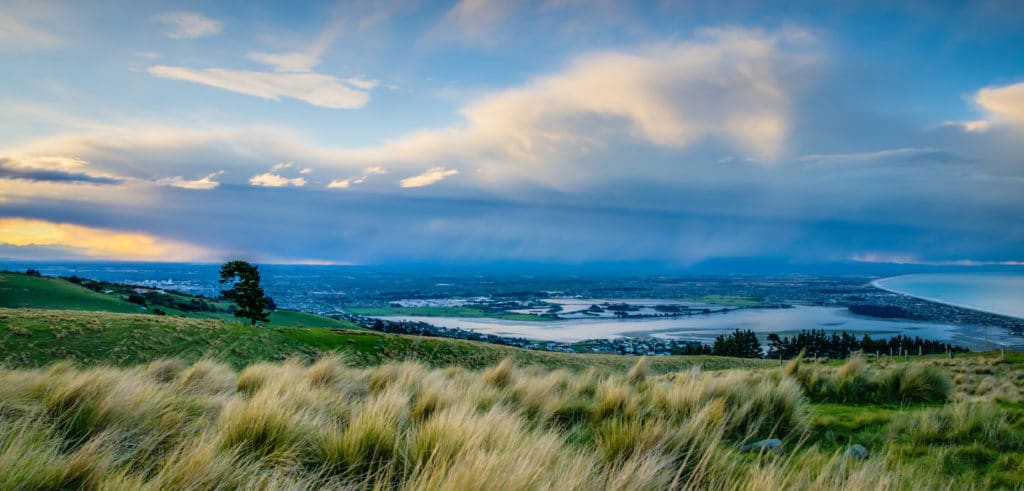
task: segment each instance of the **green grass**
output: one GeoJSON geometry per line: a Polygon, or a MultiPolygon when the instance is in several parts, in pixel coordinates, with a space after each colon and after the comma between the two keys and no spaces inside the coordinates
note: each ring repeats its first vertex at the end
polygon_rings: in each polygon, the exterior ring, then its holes
{"type": "MultiPolygon", "coordinates": [[[[277,326],[253,327],[234,321],[147,315],[64,310],[0,309],[0,364],[16,367],[41,366],[58,360],[69,359],[84,365],[101,363],[125,366],[170,357],[192,361],[204,357],[211,357],[237,367],[260,361],[279,361],[291,357],[310,359],[328,352],[346,353],[357,365],[366,366],[396,360],[418,360],[433,366],[462,366],[479,369],[509,357],[525,365],[538,365],[556,368],[628,369],[637,358],[595,354],[581,355],[527,350],[499,345],[442,338],[393,335],[364,330],[277,326]]],[[[659,357],[651,361],[652,368],[659,371],[679,370],[695,366],[711,369],[769,366],[770,361],[701,356],[697,357],[659,357]]]]}
{"type": "Polygon", "coordinates": [[[505,320],[524,321],[549,321],[553,319],[536,315],[513,313],[498,311],[492,311],[471,307],[352,307],[347,309],[350,313],[368,316],[407,316],[432,317],[492,318],[505,320]]]}
{"type": "Polygon", "coordinates": [[[291,310],[278,309],[271,313],[269,323],[275,326],[279,326],[300,327],[298,326],[362,330],[363,328],[351,322],[340,320],[309,313],[291,310]]]}
{"type": "Polygon", "coordinates": [[[16,308],[60,309],[136,313],[144,310],[139,306],[125,301],[118,297],[97,292],[62,279],[28,276],[23,274],[0,272],[0,307],[16,308]]]}
{"type": "Polygon", "coordinates": [[[705,296],[679,298],[678,301],[688,302],[703,303],[722,306],[740,308],[750,308],[762,306],[764,303],[761,299],[750,297],[723,295],[703,295],[705,296]]]}
{"type": "MultiPolygon", "coordinates": [[[[122,285],[114,285],[115,292],[108,294],[95,291],[60,278],[34,277],[18,273],[0,272],[0,308],[28,308],[58,310],[75,310],[126,313],[153,313],[154,308],[161,308],[168,316],[198,319],[216,319],[232,322],[242,321],[228,312],[184,311],[164,306],[144,307],[126,301],[127,293],[132,288],[122,285]]],[[[269,325],[296,327],[302,326],[360,330],[364,328],[353,323],[308,313],[290,310],[278,309],[271,313],[269,325]]],[[[231,304],[224,302],[213,302],[220,308],[225,309],[231,304]]],[[[187,295],[171,294],[182,299],[190,299],[187,295]]]]}

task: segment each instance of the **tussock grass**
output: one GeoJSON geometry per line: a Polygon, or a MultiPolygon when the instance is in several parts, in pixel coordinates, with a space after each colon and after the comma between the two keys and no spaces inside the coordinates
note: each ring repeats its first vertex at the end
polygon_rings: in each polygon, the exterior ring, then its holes
{"type": "Polygon", "coordinates": [[[953,383],[947,372],[930,363],[902,364],[890,367],[869,367],[863,358],[853,357],[840,367],[836,368],[810,364],[802,364],[799,358],[790,362],[784,369],[784,373],[798,381],[811,400],[822,402],[857,403],[935,403],[947,401],[951,395],[953,383]]]}
{"type": "Polygon", "coordinates": [[[167,359],[127,368],[62,364],[36,369],[0,370],[0,489],[270,489],[357,488],[426,490],[439,489],[683,489],[956,488],[968,485],[1000,486],[1022,471],[1018,450],[1023,443],[1020,419],[996,405],[952,404],[896,414],[872,443],[872,457],[862,462],[845,457],[840,449],[820,446],[809,436],[814,410],[804,388],[835,398],[863,386],[902,398],[930,399],[943,392],[937,364],[879,368],[856,361],[837,369],[804,364],[788,369],[705,371],[698,368],[658,375],[644,362],[620,373],[520,367],[510,359],[480,371],[458,368],[436,369],[410,361],[360,369],[337,357],[325,357],[308,364],[298,360],[250,365],[239,372],[209,359],[188,364],[167,359]],[[779,437],[784,443],[780,452],[740,452],[742,443],[779,437]],[[931,467],[942,464],[954,470],[937,475],[931,467]],[[914,464],[928,454],[928,466],[914,464]]]}

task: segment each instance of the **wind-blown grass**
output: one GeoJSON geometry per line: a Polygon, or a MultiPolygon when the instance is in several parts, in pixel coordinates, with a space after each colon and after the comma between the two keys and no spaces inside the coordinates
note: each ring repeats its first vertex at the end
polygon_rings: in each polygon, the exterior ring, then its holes
{"type": "Polygon", "coordinates": [[[892,367],[878,367],[868,368],[865,360],[858,357],[852,358],[838,368],[824,367],[816,365],[802,366],[800,356],[788,363],[783,372],[796,378],[812,400],[822,402],[855,403],[894,403],[945,402],[949,399],[952,389],[952,384],[948,374],[935,365],[926,363],[902,364],[892,367]]]}
{"type": "MultiPolygon", "coordinates": [[[[252,364],[239,372],[209,359],[189,364],[167,359],[128,368],[98,366],[80,368],[64,363],[37,369],[0,369],[0,489],[204,489],[219,488],[302,489],[326,487],[425,489],[646,489],[694,488],[727,489],[837,488],[872,489],[991,487],[1009,484],[1021,473],[1021,415],[992,403],[942,405],[913,410],[896,410],[876,431],[869,460],[845,458],[841,449],[818,443],[817,410],[805,394],[803,382],[780,369],[705,371],[698,369],[659,374],[642,362],[632,373],[522,367],[509,360],[479,371],[459,367],[433,368],[411,361],[366,368],[351,367],[343,357],[329,356],[308,365],[298,361],[252,364]],[[782,451],[741,452],[741,444],[766,438],[782,439],[782,451]]],[[[826,374],[821,367],[800,366],[795,374],[815,369],[830,381],[864,377],[874,380],[898,373],[905,379],[918,377],[915,365],[899,373],[855,365],[826,374]]]]}

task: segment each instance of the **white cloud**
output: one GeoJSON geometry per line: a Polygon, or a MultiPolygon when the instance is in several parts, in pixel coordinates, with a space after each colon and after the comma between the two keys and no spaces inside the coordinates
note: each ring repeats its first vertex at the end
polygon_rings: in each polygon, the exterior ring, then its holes
{"type": "MultiPolygon", "coordinates": [[[[281,162],[272,166],[268,172],[256,175],[249,179],[249,183],[254,186],[271,187],[285,187],[289,186],[296,187],[305,187],[306,181],[302,176],[289,178],[281,174],[282,171],[288,171],[294,173],[296,168],[295,164],[291,162],[281,162]]],[[[307,174],[311,169],[305,168],[297,171],[298,174],[307,174]]]]}
{"type": "Polygon", "coordinates": [[[224,173],[224,171],[218,171],[209,174],[199,179],[191,180],[186,180],[179,176],[157,180],[158,183],[180,188],[196,190],[209,190],[217,188],[220,183],[214,179],[224,173]]]}
{"type": "Polygon", "coordinates": [[[368,79],[361,77],[352,77],[344,79],[344,82],[354,87],[365,90],[370,90],[379,86],[380,82],[376,80],[368,79]]]}
{"type": "Polygon", "coordinates": [[[300,175],[301,174],[308,174],[312,172],[313,171],[312,168],[307,168],[309,167],[299,170],[300,175]]]}
{"type": "Polygon", "coordinates": [[[283,96],[303,101],[316,106],[337,109],[349,109],[362,107],[370,100],[367,92],[346,85],[333,76],[314,73],[278,73],[232,70],[218,68],[198,69],[183,67],[158,65],[147,68],[148,72],[156,77],[188,81],[211,86],[234,92],[277,101],[283,96]]]}
{"type": "Polygon", "coordinates": [[[400,181],[401,188],[412,188],[428,186],[436,183],[450,176],[458,174],[458,170],[452,169],[446,169],[442,167],[434,167],[419,175],[405,178],[400,181]]]}
{"type": "Polygon", "coordinates": [[[965,131],[972,132],[982,132],[986,131],[991,127],[991,123],[989,121],[981,120],[977,120],[973,121],[965,121],[961,123],[965,131]]]}
{"type": "Polygon", "coordinates": [[[640,142],[678,152],[706,141],[727,145],[740,158],[765,163],[777,162],[783,155],[790,130],[790,93],[800,82],[801,70],[815,63],[818,57],[808,51],[810,35],[790,28],[774,32],[729,29],[704,31],[692,41],[646,47],[635,51],[605,51],[586,54],[573,59],[565,69],[529,80],[526,84],[481,96],[459,110],[465,121],[450,127],[414,132],[384,145],[351,152],[362,160],[390,164],[439,164],[453,161],[477,167],[472,177],[490,185],[503,186],[518,180],[563,189],[592,177],[607,177],[604,171],[626,170],[593,156],[640,142]]]}
{"type": "MultiPolygon", "coordinates": [[[[75,155],[92,161],[104,171],[152,180],[171,175],[202,175],[209,171],[200,162],[220,161],[233,176],[248,176],[268,172],[265,162],[299,162],[331,177],[323,182],[361,178],[360,169],[376,165],[409,175],[431,167],[457,168],[483,187],[515,189],[521,184],[566,190],[638,175],[637,166],[623,165],[624,151],[652,151],[662,155],[647,162],[642,172],[675,182],[695,178],[682,169],[695,168],[681,153],[705,141],[725,147],[714,151],[735,156],[738,163],[753,157],[765,162],[784,154],[790,123],[789,90],[796,90],[807,55],[789,43],[790,34],[740,30],[710,32],[688,42],[648,47],[632,52],[599,52],[575,58],[563,69],[528,80],[524,84],[478,97],[461,108],[462,121],[454,125],[408,133],[376,147],[329,147],[284,126],[178,127],[136,121],[106,124],[32,108],[12,107],[23,116],[69,129],[10,148],[8,155],[75,155]]],[[[318,76],[314,74],[268,73],[269,76],[318,76]]],[[[261,86],[244,89],[268,97],[261,86]]]]}
{"type": "Polygon", "coordinates": [[[254,52],[247,55],[249,59],[271,67],[277,72],[288,72],[292,73],[309,72],[320,62],[320,57],[315,54],[302,52],[282,53],[272,53],[254,52]]]}
{"type": "MultiPolygon", "coordinates": [[[[327,189],[345,189],[350,187],[354,180],[355,179],[350,178],[346,179],[339,179],[333,180],[328,184],[327,189]]],[[[358,182],[362,182],[361,180],[358,182]]]]}
{"type": "MultiPolygon", "coordinates": [[[[983,88],[976,93],[972,100],[989,115],[992,123],[1008,123],[1018,125],[1024,125],[1024,81],[1009,85],[983,88]]],[[[973,122],[977,126],[978,122],[973,122]]]]}
{"type": "Polygon", "coordinates": [[[284,187],[288,186],[301,187],[306,184],[306,180],[303,177],[289,178],[270,172],[256,175],[249,179],[249,183],[254,186],[271,187],[284,187]]]}
{"type": "Polygon", "coordinates": [[[358,177],[332,180],[327,187],[329,189],[345,189],[355,184],[361,184],[366,181],[367,178],[373,175],[387,174],[387,170],[379,166],[372,166],[364,170],[362,175],[358,177]]]}
{"type": "Polygon", "coordinates": [[[194,39],[212,36],[221,32],[223,28],[223,24],[218,21],[193,12],[172,12],[159,15],[154,19],[158,22],[165,25],[170,29],[164,32],[168,37],[176,39],[194,39]]]}

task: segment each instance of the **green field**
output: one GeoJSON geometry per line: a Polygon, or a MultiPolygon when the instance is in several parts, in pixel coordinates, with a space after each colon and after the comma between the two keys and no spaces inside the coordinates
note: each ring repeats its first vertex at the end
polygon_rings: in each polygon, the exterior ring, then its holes
{"type": "Polygon", "coordinates": [[[498,311],[492,311],[471,307],[352,307],[345,309],[354,314],[369,316],[407,316],[430,317],[492,318],[497,319],[520,321],[549,321],[554,319],[536,315],[513,313],[498,311]]]}
{"type": "Polygon", "coordinates": [[[738,296],[722,295],[703,295],[705,296],[680,298],[676,300],[686,302],[703,303],[712,305],[716,305],[739,308],[748,308],[759,307],[765,305],[763,300],[756,298],[738,296]]]}

